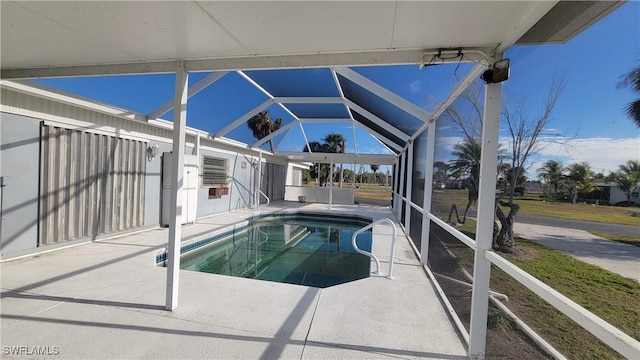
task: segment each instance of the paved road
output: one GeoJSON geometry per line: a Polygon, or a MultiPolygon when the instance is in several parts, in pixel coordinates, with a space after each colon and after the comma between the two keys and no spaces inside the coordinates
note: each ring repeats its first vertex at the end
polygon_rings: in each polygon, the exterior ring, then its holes
{"type": "Polygon", "coordinates": [[[525,238],[539,243],[545,246],[562,251],[580,260],[603,268],[640,282],[640,247],[612,241],[598,237],[586,231],[573,229],[521,223],[515,223],[514,232],[525,238]]]}
{"type": "MultiPolygon", "coordinates": [[[[590,231],[597,231],[616,234],[621,234],[635,236],[640,236],[640,228],[639,226],[612,224],[599,222],[568,219],[544,216],[518,214],[516,217],[516,223],[539,225],[561,228],[566,228],[590,231]]],[[[476,218],[476,210],[470,210],[468,217],[476,218]]]]}
{"type": "Polygon", "coordinates": [[[566,219],[542,216],[522,215],[517,215],[516,222],[528,224],[540,225],[561,228],[568,228],[589,231],[599,231],[608,233],[640,236],[640,227],[636,226],[628,225],[611,224],[598,222],[566,219]]]}

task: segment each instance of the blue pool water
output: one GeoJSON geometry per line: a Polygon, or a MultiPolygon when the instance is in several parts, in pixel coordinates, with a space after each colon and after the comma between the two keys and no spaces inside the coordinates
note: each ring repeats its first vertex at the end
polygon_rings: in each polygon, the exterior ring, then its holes
{"type": "MultiPolygon", "coordinates": [[[[368,277],[370,270],[370,259],[354,251],[351,244],[351,238],[354,232],[370,223],[361,220],[340,218],[325,218],[298,215],[284,217],[262,218],[251,222],[245,230],[215,241],[204,247],[182,255],[180,268],[195,271],[249,278],[323,288],[368,277]]],[[[371,251],[371,230],[358,235],[358,246],[365,251],[371,251]]]]}

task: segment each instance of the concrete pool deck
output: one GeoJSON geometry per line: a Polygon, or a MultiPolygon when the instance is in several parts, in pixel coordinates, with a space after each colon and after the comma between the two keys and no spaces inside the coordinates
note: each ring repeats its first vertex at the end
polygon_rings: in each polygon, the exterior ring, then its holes
{"type": "MultiPolygon", "coordinates": [[[[435,291],[397,223],[399,233],[395,257],[394,280],[374,277],[323,289],[185,271],[180,272],[179,308],[172,312],[165,311],[166,268],[154,266],[154,255],[166,246],[168,229],[156,229],[82,245],[1,264],[1,340],[3,358],[168,358],[307,359],[410,358],[467,359],[466,351],[435,291]]],[[[249,210],[213,216],[183,227],[183,239],[188,240],[250,217],[254,211],[249,210]]],[[[382,223],[374,228],[374,253],[380,257],[382,270],[387,271],[391,227],[382,223]]],[[[389,209],[375,206],[336,206],[334,212],[352,213],[377,219],[384,217],[394,218],[389,209]]],[[[328,205],[280,202],[262,209],[264,213],[289,209],[327,211],[328,205]]]]}

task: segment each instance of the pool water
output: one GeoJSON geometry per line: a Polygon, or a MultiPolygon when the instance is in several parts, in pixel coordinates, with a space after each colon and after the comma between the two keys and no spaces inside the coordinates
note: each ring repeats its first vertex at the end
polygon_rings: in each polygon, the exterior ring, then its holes
{"type": "MultiPolygon", "coordinates": [[[[354,232],[368,224],[361,221],[349,221],[342,218],[322,219],[297,216],[285,218],[260,219],[249,224],[246,231],[218,240],[207,246],[181,256],[181,268],[202,272],[324,288],[368,277],[370,270],[370,258],[357,253],[352,249],[351,238],[354,232]]],[[[371,251],[371,230],[358,235],[357,242],[359,247],[367,251],[371,251]]]]}

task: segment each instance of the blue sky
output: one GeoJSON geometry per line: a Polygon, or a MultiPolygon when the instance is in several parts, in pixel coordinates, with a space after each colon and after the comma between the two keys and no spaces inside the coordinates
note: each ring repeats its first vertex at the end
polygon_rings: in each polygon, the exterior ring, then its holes
{"type": "MultiPolygon", "coordinates": [[[[503,85],[503,96],[513,102],[523,101],[533,117],[541,109],[553,78],[560,75],[566,78],[566,87],[552,115],[551,127],[557,132],[569,135],[565,142],[570,146],[550,145],[540,151],[530,168],[547,159],[558,159],[568,164],[580,161],[588,161],[594,170],[607,172],[615,169],[626,160],[640,159],[640,131],[624,113],[623,107],[638,96],[629,89],[620,89],[616,86],[623,75],[640,63],[640,2],[630,1],[567,43],[562,45],[514,46],[505,55],[511,59],[511,77],[503,85]]],[[[173,97],[174,75],[168,74],[36,80],[39,83],[145,114],[149,113],[173,97]]],[[[416,66],[359,67],[354,70],[423,108],[430,109],[445,98],[458,79],[463,78],[472,64],[463,63],[428,67],[421,70],[416,66]]],[[[214,133],[266,99],[265,95],[235,73],[231,73],[189,100],[187,125],[214,133]]],[[[336,90],[331,81],[326,81],[326,69],[289,72],[287,87],[275,81],[273,72],[246,72],[253,78],[269,85],[269,90],[280,96],[294,95],[297,89],[299,95],[313,95],[334,96],[336,90]]],[[[305,130],[310,141],[319,140],[329,132],[343,132],[347,140],[347,149],[353,151],[352,129],[342,124],[306,125],[305,130]]],[[[382,148],[362,130],[356,129],[356,141],[359,152],[379,152],[382,148]]],[[[280,151],[299,151],[304,143],[297,126],[280,145],[280,151]]],[[[226,136],[251,144],[254,140],[243,124],[226,136]]],[[[285,124],[291,120],[291,116],[275,104],[268,109],[272,117],[282,117],[285,124]]],[[[207,73],[190,74],[190,85],[207,75],[207,73]]],[[[172,113],[167,113],[162,118],[172,120],[172,113]]],[[[275,139],[276,146],[282,140],[282,136],[275,139]]]]}

